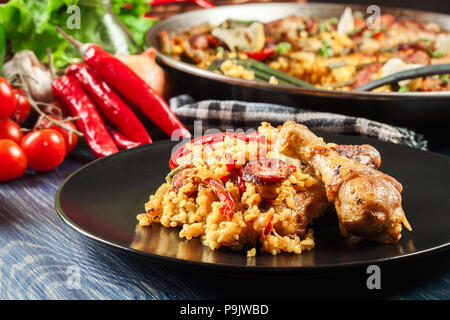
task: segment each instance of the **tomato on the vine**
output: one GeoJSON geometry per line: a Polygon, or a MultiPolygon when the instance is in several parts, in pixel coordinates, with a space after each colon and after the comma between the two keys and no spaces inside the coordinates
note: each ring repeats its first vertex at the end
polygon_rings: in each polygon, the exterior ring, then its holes
{"type": "Polygon", "coordinates": [[[58,131],[51,129],[43,129],[35,131],[29,133],[23,138],[21,146],[27,157],[29,167],[37,171],[43,172],[52,170],[59,166],[64,160],[66,153],[66,148],[64,138],[58,131]]]}
{"type": "Polygon", "coordinates": [[[0,181],[6,181],[11,180],[17,178],[21,176],[25,173],[27,166],[27,160],[26,156],[24,152],[14,141],[6,139],[0,139],[0,181]]]}
{"type": "Polygon", "coordinates": [[[8,118],[13,114],[16,109],[16,99],[15,94],[11,86],[4,78],[0,77],[0,120],[8,118]]]}
{"type": "Polygon", "coordinates": [[[15,88],[16,108],[15,112],[12,114],[11,119],[16,122],[16,123],[21,124],[26,121],[30,113],[30,108],[31,110],[30,104],[26,96],[26,94],[24,90],[17,88],[15,88]]]}
{"type": "MultiPolygon", "coordinates": [[[[66,154],[70,154],[75,148],[77,144],[78,140],[78,136],[74,133],[70,133],[69,130],[77,130],[76,126],[73,123],[69,121],[62,123],[62,126],[67,129],[66,130],[55,124],[50,125],[52,126],[46,127],[49,123],[48,119],[42,118],[39,122],[38,127],[41,128],[48,128],[53,129],[59,132],[63,135],[66,145],[66,154]]],[[[61,119],[51,115],[49,115],[50,118],[56,121],[61,121],[61,119]]]]}
{"type": "Polygon", "coordinates": [[[20,145],[21,142],[24,135],[23,131],[21,129],[20,125],[13,121],[9,119],[3,119],[5,120],[0,120],[0,139],[9,139],[20,145]]]}

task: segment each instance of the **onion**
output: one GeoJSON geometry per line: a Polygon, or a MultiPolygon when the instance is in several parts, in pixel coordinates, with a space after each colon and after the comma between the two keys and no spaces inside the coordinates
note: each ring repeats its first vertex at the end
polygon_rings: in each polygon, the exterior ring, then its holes
{"type": "Polygon", "coordinates": [[[352,15],[352,10],[350,7],[346,7],[339,21],[337,28],[337,32],[340,34],[347,34],[351,32],[355,28],[353,14],[352,15]]]}
{"type": "MultiPolygon", "coordinates": [[[[406,63],[402,60],[398,58],[392,58],[386,62],[383,66],[381,70],[381,77],[383,77],[396,73],[421,67],[424,65],[418,64],[408,64],[406,63]]],[[[410,79],[409,80],[405,80],[399,81],[399,86],[404,86],[408,84],[411,80],[410,79]]]]}
{"type": "Polygon", "coordinates": [[[252,51],[257,52],[264,48],[265,41],[264,26],[258,22],[254,22],[249,26],[237,26],[230,29],[216,28],[211,31],[212,35],[220,39],[233,51],[252,51]]]}
{"type": "Polygon", "coordinates": [[[440,50],[444,53],[446,54],[450,54],[450,34],[439,34],[436,39],[436,41],[435,45],[436,49],[440,50]]]}

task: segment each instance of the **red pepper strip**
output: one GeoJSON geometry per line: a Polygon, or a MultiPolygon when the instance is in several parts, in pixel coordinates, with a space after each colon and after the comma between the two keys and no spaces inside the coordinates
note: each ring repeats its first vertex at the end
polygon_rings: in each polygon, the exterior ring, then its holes
{"type": "Polygon", "coordinates": [[[380,38],[383,34],[383,31],[380,31],[376,32],[376,33],[372,35],[372,38],[376,39],[380,38]]]}
{"type": "Polygon", "coordinates": [[[258,131],[253,131],[255,132],[249,133],[246,137],[246,141],[248,142],[253,141],[257,141],[261,143],[267,143],[267,139],[265,135],[260,135],[258,131]]]}
{"type": "Polygon", "coordinates": [[[269,235],[273,227],[273,224],[274,214],[272,214],[268,221],[268,222],[264,230],[264,235],[267,236],[269,235]]]}
{"type": "Polygon", "coordinates": [[[117,146],[121,149],[131,149],[144,144],[141,144],[143,143],[132,141],[130,140],[118,131],[113,129],[110,129],[111,134],[117,146]]]}
{"type": "Polygon", "coordinates": [[[226,190],[223,184],[219,181],[215,179],[211,178],[207,178],[204,182],[209,186],[219,199],[222,205],[221,209],[221,213],[229,220],[227,221],[231,221],[234,212],[235,206],[233,198],[232,198],[230,193],[226,190]]]}
{"type": "MultiPolygon", "coordinates": [[[[190,145],[200,145],[211,144],[224,141],[226,136],[233,137],[245,141],[246,138],[244,133],[238,133],[222,132],[220,133],[212,134],[204,136],[194,139],[189,142],[190,145]]],[[[182,157],[192,152],[187,148],[187,143],[176,150],[170,159],[169,164],[171,171],[178,166],[177,160],[182,157]]]]}
{"type": "Polygon", "coordinates": [[[52,83],[52,91],[54,96],[60,104],[67,108],[73,117],[80,117],[75,121],[77,126],[84,135],[85,140],[96,157],[103,157],[118,152],[118,149],[110,135],[103,121],[101,116],[96,107],[87,94],[75,78],[70,76],[63,76],[52,83]]]}
{"type": "Polygon", "coordinates": [[[271,57],[275,52],[275,48],[273,47],[266,47],[268,48],[264,48],[260,51],[254,52],[256,51],[250,52],[242,52],[245,54],[250,58],[259,61],[263,61],[271,57]]]}
{"type": "Polygon", "coordinates": [[[238,169],[236,176],[236,184],[241,194],[241,195],[246,191],[246,187],[245,182],[242,178],[243,173],[243,169],[242,167],[238,169]]]}
{"type": "Polygon", "coordinates": [[[151,3],[151,5],[157,5],[170,4],[182,2],[193,2],[200,6],[201,7],[206,9],[215,7],[215,5],[205,0],[152,0],[151,3]]]}
{"type": "Polygon", "coordinates": [[[182,137],[192,137],[189,132],[170,109],[164,99],[160,96],[142,79],[127,66],[115,57],[105,51],[99,45],[89,45],[83,56],[85,63],[89,66],[107,83],[129,102],[140,110],[169,136],[176,134],[177,138],[182,137]]]}
{"type": "Polygon", "coordinates": [[[73,76],[79,81],[83,88],[90,96],[94,101],[105,117],[108,123],[119,131],[123,136],[131,141],[137,142],[140,144],[147,144],[152,142],[152,141],[144,126],[131,109],[125,103],[102,79],[92,72],[89,68],[82,64],[73,64],[69,66],[66,74],[73,76]]]}
{"type": "Polygon", "coordinates": [[[229,153],[226,153],[225,155],[226,161],[226,165],[228,172],[230,172],[234,171],[235,167],[235,162],[233,158],[233,155],[229,153]]]}
{"type": "Polygon", "coordinates": [[[248,142],[257,142],[258,144],[257,154],[257,158],[256,160],[267,157],[268,150],[267,145],[267,137],[264,135],[260,135],[258,131],[256,131],[247,135],[246,140],[248,142]],[[264,148],[261,147],[261,144],[263,144],[264,148]]]}

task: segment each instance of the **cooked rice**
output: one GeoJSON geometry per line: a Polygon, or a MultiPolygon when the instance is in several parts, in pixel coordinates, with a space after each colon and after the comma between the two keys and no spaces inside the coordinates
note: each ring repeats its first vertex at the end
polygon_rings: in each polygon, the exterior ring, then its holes
{"type": "MultiPolygon", "coordinates": [[[[246,246],[255,246],[259,241],[261,250],[275,255],[281,252],[287,252],[299,254],[306,250],[311,250],[314,246],[313,230],[309,229],[301,239],[297,234],[281,235],[277,231],[278,226],[283,226],[283,222],[287,220],[295,207],[294,196],[298,193],[304,192],[318,183],[317,178],[305,173],[299,164],[289,178],[278,187],[279,195],[269,204],[263,200],[257,186],[250,182],[245,182],[246,190],[241,196],[238,186],[230,181],[226,182],[225,187],[232,197],[235,203],[235,210],[230,222],[221,212],[221,203],[213,191],[204,185],[200,184],[197,195],[190,196],[186,194],[192,187],[192,182],[188,182],[178,192],[174,191],[172,184],[168,181],[161,186],[145,205],[146,213],[137,215],[140,226],[149,226],[153,223],[159,223],[166,227],[180,227],[179,236],[188,240],[199,237],[204,245],[214,250],[218,249],[223,246],[242,249],[246,246]],[[266,228],[271,218],[273,227],[268,234],[266,228]]],[[[233,150],[233,156],[236,161],[236,168],[242,167],[250,159],[255,159],[258,146],[256,142],[246,143],[237,139],[227,137],[223,142],[215,143],[212,150],[205,152],[204,147],[200,145],[193,148],[188,156],[179,159],[179,163],[188,162],[195,167],[195,175],[202,179],[213,178],[220,181],[231,174],[223,160],[225,153],[233,150]]],[[[266,123],[258,131],[267,133],[267,137],[270,141],[272,127],[266,123]]],[[[269,149],[268,156],[272,158],[281,158],[275,151],[269,149]]],[[[254,253],[250,250],[249,257],[254,253]]]]}

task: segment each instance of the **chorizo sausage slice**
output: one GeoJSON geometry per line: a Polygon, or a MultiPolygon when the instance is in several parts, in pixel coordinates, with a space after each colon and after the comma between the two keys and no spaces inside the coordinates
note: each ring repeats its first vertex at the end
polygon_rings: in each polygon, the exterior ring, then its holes
{"type": "Polygon", "coordinates": [[[173,190],[177,193],[179,192],[181,188],[187,184],[188,182],[192,182],[192,188],[189,188],[191,189],[185,191],[186,196],[192,196],[196,194],[198,187],[200,183],[199,179],[194,176],[193,173],[193,169],[191,168],[185,168],[179,172],[173,177],[172,184],[173,190]]]}
{"type": "Polygon", "coordinates": [[[353,82],[353,88],[355,89],[373,80],[373,75],[379,71],[383,66],[383,64],[379,62],[375,62],[366,66],[357,72],[353,82]]]}
{"type": "Polygon", "coordinates": [[[261,158],[263,159],[249,161],[243,168],[243,177],[242,177],[244,181],[252,182],[258,185],[279,184],[289,178],[291,170],[287,164],[283,161],[278,159],[268,158],[261,158]]]}

